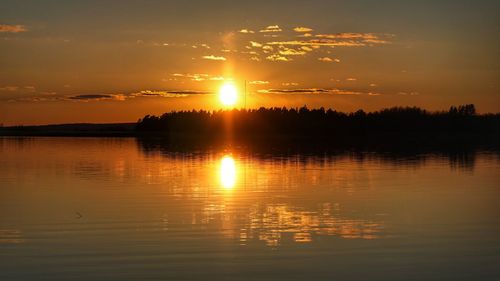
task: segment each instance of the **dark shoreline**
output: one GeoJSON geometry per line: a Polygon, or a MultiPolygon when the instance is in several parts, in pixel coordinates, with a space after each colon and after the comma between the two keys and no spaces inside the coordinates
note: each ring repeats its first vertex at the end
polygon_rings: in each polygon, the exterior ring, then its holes
{"type": "Polygon", "coordinates": [[[238,135],[225,136],[215,135],[171,133],[170,134],[137,132],[134,123],[125,123],[121,124],[77,124],[33,126],[18,128],[6,127],[0,128],[0,137],[58,137],[99,138],[136,138],[142,147],[157,147],[163,150],[184,151],[203,150],[215,148],[240,147],[245,147],[249,150],[261,151],[316,152],[331,152],[343,150],[391,152],[396,151],[442,151],[483,150],[500,151],[500,134],[495,132],[486,134],[465,132],[420,134],[415,132],[388,132],[364,134],[356,134],[337,136],[328,135],[322,136],[292,136],[275,134],[271,135],[238,135]],[[110,126],[115,129],[109,131],[110,126]]]}
{"type": "Polygon", "coordinates": [[[21,136],[32,137],[40,136],[51,137],[137,137],[138,135],[135,129],[136,123],[114,123],[104,124],[82,123],[76,123],[74,124],[39,125],[29,126],[18,126],[0,127],[0,136],[16,136],[23,137],[21,136]]]}

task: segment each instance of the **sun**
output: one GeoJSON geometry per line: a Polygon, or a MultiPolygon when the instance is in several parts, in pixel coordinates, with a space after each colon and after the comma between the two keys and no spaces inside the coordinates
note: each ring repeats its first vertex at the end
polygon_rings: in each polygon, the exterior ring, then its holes
{"type": "Polygon", "coordinates": [[[235,105],[238,99],[238,91],[236,87],[233,83],[227,83],[223,84],[219,91],[219,99],[221,103],[225,106],[231,106],[235,105]]]}

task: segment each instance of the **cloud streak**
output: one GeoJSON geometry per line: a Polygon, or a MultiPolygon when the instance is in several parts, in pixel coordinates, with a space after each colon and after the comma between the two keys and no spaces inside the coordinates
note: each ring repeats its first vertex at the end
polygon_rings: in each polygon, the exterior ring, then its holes
{"type": "Polygon", "coordinates": [[[83,94],[81,95],[71,96],[67,98],[71,100],[77,100],[82,101],[101,100],[114,99],[115,97],[114,95],[106,94],[83,94]]]}
{"type": "Polygon", "coordinates": [[[282,30],[279,25],[270,25],[263,29],[258,32],[264,33],[268,33],[281,32],[282,30]]]}
{"type": "Polygon", "coordinates": [[[207,55],[208,56],[203,56],[202,58],[207,60],[222,61],[226,61],[227,59],[225,57],[221,56],[207,55]]]}
{"type": "Polygon", "coordinates": [[[282,61],[286,62],[291,61],[293,60],[290,58],[288,58],[284,56],[282,56],[278,54],[273,54],[275,55],[271,55],[265,58],[270,61],[282,61]]]}
{"type": "Polygon", "coordinates": [[[341,61],[338,59],[333,59],[329,57],[321,57],[317,59],[320,61],[330,63],[334,62],[338,63],[341,61]]]}
{"type": "Polygon", "coordinates": [[[15,33],[26,32],[27,30],[25,26],[23,25],[16,25],[0,24],[0,33],[15,33]]]}
{"type": "Polygon", "coordinates": [[[301,33],[305,33],[312,32],[313,30],[313,29],[306,27],[295,27],[293,30],[296,32],[301,33]]]}
{"type": "Polygon", "coordinates": [[[356,91],[341,89],[313,88],[305,88],[301,89],[269,89],[259,90],[256,92],[263,94],[275,94],[292,95],[296,94],[311,95],[319,94],[332,95],[349,95],[358,96],[362,95],[369,96],[377,96],[381,95],[380,93],[368,92],[356,91]]]}

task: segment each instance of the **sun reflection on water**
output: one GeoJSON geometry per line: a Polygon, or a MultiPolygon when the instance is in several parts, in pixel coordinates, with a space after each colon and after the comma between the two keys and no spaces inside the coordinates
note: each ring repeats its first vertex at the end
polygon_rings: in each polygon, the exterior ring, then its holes
{"type": "Polygon", "coordinates": [[[236,171],[236,165],[234,160],[232,156],[228,155],[226,155],[221,159],[220,168],[220,180],[222,187],[226,189],[231,189],[235,187],[237,174],[236,171]]]}

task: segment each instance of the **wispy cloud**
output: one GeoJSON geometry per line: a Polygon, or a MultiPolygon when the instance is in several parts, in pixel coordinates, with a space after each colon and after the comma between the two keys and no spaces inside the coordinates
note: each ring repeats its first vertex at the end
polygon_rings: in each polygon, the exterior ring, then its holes
{"type": "Polygon", "coordinates": [[[315,37],[320,38],[332,39],[351,40],[360,40],[364,42],[364,43],[381,44],[386,44],[391,43],[387,40],[395,36],[392,34],[384,34],[364,33],[337,33],[333,34],[319,34],[315,35],[315,37]]]}
{"type": "Polygon", "coordinates": [[[0,91],[9,92],[35,92],[36,90],[37,89],[33,86],[3,86],[5,87],[0,87],[0,91]]]}
{"type": "Polygon", "coordinates": [[[258,32],[265,33],[280,32],[283,30],[277,25],[270,25],[263,29],[258,32]]]}
{"type": "MultiPolygon", "coordinates": [[[[272,45],[287,45],[321,47],[321,46],[340,47],[357,47],[370,46],[390,43],[389,39],[395,36],[391,34],[379,34],[381,35],[370,33],[347,33],[325,34],[320,34],[314,35],[306,33],[308,37],[315,37],[310,39],[304,40],[289,40],[269,42],[265,44],[272,45]]],[[[305,34],[298,37],[306,37],[305,34]]]]}
{"type": "Polygon", "coordinates": [[[293,30],[296,32],[301,33],[305,33],[314,31],[313,30],[313,29],[306,27],[295,27],[293,30]]]}
{"type": "Polygon", "coordinates": [[[258,80],[254,81],[250,81],[249,84],[256,85],[264,85],[269,84],[269,81],[265,81],[258,80]]]}
{"type": "Polygon", "coordinates": [[[250,43],[252,47],[261,48],[263,45],[260,43],[254,41],[250,41],[250,43]]]}
{"type": "Polygon", "coordinates": [[[197,95],[210,94],[210,92],[202,91],[184,90],[186,91],[174,91],[152,90],[143,90],[138,92],[130,94],[131,97],[156,97],[169,98],[186,97],[192,95],[197,95]]]}
{"type": "Polygon", "coordinates": [[[283,47],[279,49],[279,54],[285,56],[298,56],[305,55],[306,53],[306,51],[301,50],[297,50],[284,47],[283,47]]]}
{"type": "Polygon", "coordinates": [[[221,56],[207,55],[209,56],[204,56],[201,58],[208,60],[222,61],[226,61],[227,59],[225,57],[221,56]]]}
{"type": "Polygon", "coordinates": [[[272,55],[271,55],[265,58],[268,60],[273,61],[282,61],[286,62],[291,61],[293,60],[290,58],[289,58],[276,54],[272,55]]]}
{"type": "Polygon", "coordinates": [[[0,24],[0,33],[15,33],[26,32],[27,30],[25,26],[23,25],[16,25],[0,24]]]}
{"type": "Polygon", "coordinates": [[[314,36],[320,38],[337,39],[375,39],[379,38],[375,35],[371,33],[337,33],[333,34],[318,34],[314,36]]]}
{"type": "Polygon", "coordinates": [[[270,89],[260,90],[257,92],[261,93],[280,94],[310,94],[327,93],[330,91],[326,89],[313,88],[309,88],[307,89],[270,89]]]}
{"type": "Polygon", "coordinates": [[[272,46],[266,45],[262,47],[263,52],[265,53],[269,53],[273,51],[274,49],[272,46]]]}
{"type": "Polygon", "coordinates": [[[321,57],[317,59],[320,61],[330,63],[334,62],[339,63],[340,61],[341,60],[334,58],[336,59],[333,59],[329,57],[321,57]]]}
{"type": "Polygon", "coordinates": [[[399,92],[396,94],[404,96],[416,96],[421,94],[417,92],[399,92]]]}
{"type": "Polygon", "coordinates": [[[305,88],[303,89],[269,89],[259,90],[256,92],[263,94],[306,94],[304,95],[313,94],[339,95],[353,95],[357,96],[361,95],[370,96],[377,96],[381,95],[380,93],[366,92],[341,89],[314,88],[305,88]]]}
{"type": "Polygon", "coordinates": [[[104,100],[115,99],[115,95],[107,94],[83,94],[81,95],[71,96],[67,99],[74,100],[86,101],[97,100],[104,100]]]}
{"type": "Polygon", "coordinates": [[[13,92],[18,90],[20,88],[17,86],[3,86],[5,87],[0,87],[0,91],[4,91],[13,92]]]}
{"type": "Polygon", "coordinates": [[[352,41],[342,41],[327,39],[313,39],[311,40],[299,40],[281,41],[277,41],[269,42],[266,44],[271,45],[280,45],[303,46],[310,46],[315,47],[315,46],[319,47],[324,46],[330,46],[337,47],[335,46],[341,47],[339,46],[348,47],[359,47],[366,46],[366,44],[362,42],[352,41]]]}
{"type": "Polygon", "coordinates": [[[177,73],[173,73],[175,74],[170,75],[174,77],[174,79],[170,79],[168,80],[188,79],[192,81],[198,82],[207,81],[221,81],[226,80],[226,78],[222,76],[213,75],[207,74],[188,74],[190,73],[185,74],[177,73]]]}
{"type": "Polygon", "coordinates": [[[237,32],[241,33],[246,34],[251,34],[256,33],[252,30],[246,29],[242,29],[237,32]]]}

